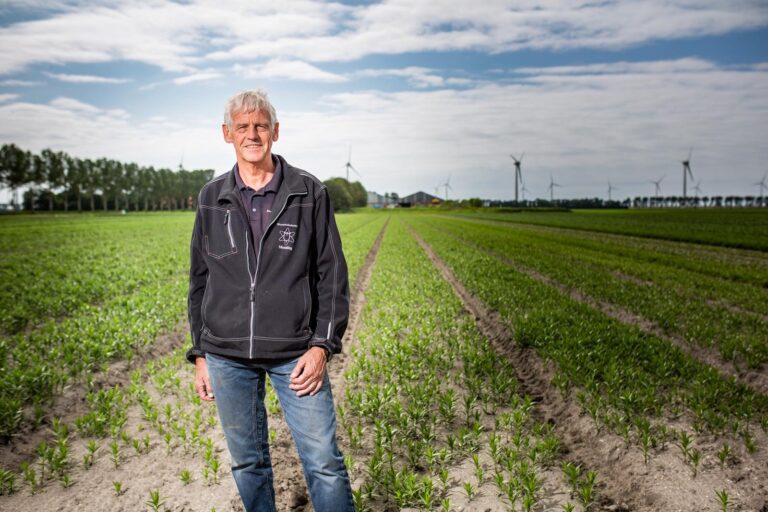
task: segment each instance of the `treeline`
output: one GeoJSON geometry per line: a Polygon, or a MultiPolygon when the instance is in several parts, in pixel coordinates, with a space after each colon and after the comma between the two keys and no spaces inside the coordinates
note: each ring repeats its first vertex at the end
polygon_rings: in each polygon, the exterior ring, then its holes
{"type": "Polygon", "coordinates": [[[365,207],[367,204],[367,193],[363,185],[359,182],[350,182],[343,178],[331,178],[323,182],[327,188],[333,204],[334,211],[345,211],[355,207],[365,207]]]}
{"type": "Polygon", "coordinates": [[[20,209],[21,205],[27,210],[102,210],[167,210],[192,209],[200,188],[214,176],[214,170],[173,170],[164,168],[158,169],[102,158],[94,160],[77,158],[64,153],[46,149],[37,154],[23,150],[14,144],[5,144],[0,149],[0,184],[11,191],[13,209],[20,209]],[[21,203],[18,197],[20,189],[25,189],[21,203]]]}
{"type": "MultiPolygon", "coordinates": [[[[550,207],[574,209],[629,208],[688,208],[692,207],[713,208],[762,207],[768,206],[768,201],[765,197],[752,195],[742,196],[703,196],[695,197],[671,196],[643,197],[627,198],[623,200],[608,200],[600,198],[584,198],[556,199],[552,201],[545,199],[539,199],[519,201],[489,201],[484,205],[494,207],[550,207]]],[[[472,199],[470,201],[478,202],[482,200],[472,199]]]]}

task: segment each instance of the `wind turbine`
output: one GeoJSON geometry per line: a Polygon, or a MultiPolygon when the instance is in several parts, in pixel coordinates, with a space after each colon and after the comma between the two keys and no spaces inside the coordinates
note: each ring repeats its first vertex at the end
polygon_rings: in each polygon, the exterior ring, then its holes
{"type": "Polygon", "coordinates": [[[452,188],[450,185],[450,174],[449,176],[445,183],[441,185],[445,187],[445,200],[448,201],[448,191],[449,189],[452,190],[452,188]]]}
{"type": "Polygon", "coordinates": [[[608,184],[608,198],[610,202],[612,200],[611,193],[613,190],[617,190],[619,189],[615,187],[613,187],[609,179],[608,184]]]}
{"type": "Polygon", "coordinates": [[[700,187],[701,180],[698,180],[693,188],[696,193],[696,198],[698,198],[699,194],[703,192],[702,191],[700,187]]]}
{"type": "Polygon", "coordinates": [[[515,168],[515,202],[519,201],[518,200],[518,182],[521,186],[522,184],[521,163],[524,156],[524,151],[518,160],[512,153],[510,156],[513,159],[515,168]]]}
{"type": "Polygon", "coordinates": [[[552,175],[550,175],[550,183],[548,188],[550,192],[550,201],[552,202],[554,201],[553,196],[554,187],[563,187],[555,182],[554,181],[552,175]]]}
{"type": "Polygon", "coordinates": [[[690,162],[692,153],[692,148],[690,148],[689,153],[687,158],[681,162],[683,166],[683,199],[685,200],[687,197],[687,179],[689,175],[692,180],[693,176],[690,166],[690,162]]]}
{"type": "Polygon", "coordinates": [[[525,200],[525,192],[530,192],[530,191],[523,183],[522,185],[521,191],[522,193],[522,198],[524,202],[525,200]]]}
{"type": "Polygon", "coordinates": [[[655,197],[659,197],[661,193],[661,189],[660,184],[666,176],[666,174],[659,179],[657,180],[651,180],[649,181],[655,185],[655,197]]]}
{"type": "Polygon", "coordinates": [[[759,186],[760,188],[760,203],[761,205],[765,205],[765,201],[764,192],[767,187],[768,189],[768,184],[766,184],[766,180],[768,177],[768,173],[765,173],[761,181],[754,183],[753,186],[759,186]]]}
{"type": "Polygon", "coordinates": [[[362,177],[360,174],[354,167],[351,163],[351,145],[350,143],[349,149],[348,160],[346,164],[345,163],[346,173],[346,179],[348,183],[349,181],[349,170],[352,169],[358,176],[362,177]]]}

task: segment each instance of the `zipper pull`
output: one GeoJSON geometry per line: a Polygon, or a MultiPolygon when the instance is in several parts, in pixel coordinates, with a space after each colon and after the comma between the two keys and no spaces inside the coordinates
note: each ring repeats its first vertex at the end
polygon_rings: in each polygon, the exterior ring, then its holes
{"type": "Polygon", "coordinates": [[[229,221],[230,214],[230,210],[228,209],[225,214],[224,220],[224,224],[227,225],[229,221]]]}
{"type": "Polygon", "coordinates": [[[250,300],[251,302],[255,302],[255,287],[252,285],[251,284],[250,291],[250,300]]]}

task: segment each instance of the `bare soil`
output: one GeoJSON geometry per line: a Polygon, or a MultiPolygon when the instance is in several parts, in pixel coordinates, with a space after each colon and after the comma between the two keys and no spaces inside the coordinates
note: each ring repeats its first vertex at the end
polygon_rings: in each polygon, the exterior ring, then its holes
{"type": "Polygon", "coordinates": [[[715,438],[697,439],[697,445],[705,455],[697,475],[693,476],[691,466],[685,463],[675,447],[668,446],[654,452],[646,465],[641,451],[618,436],[600,429],[573,400],[562,396],[551,383],[554,373],[553,364],[541,359],[533,349],[518,347],[514,341],[514,336],[498,313],[490,309],[459,282],[450,269],[418,234],[412,233],[470,312],[474,315],[481,330],[492,342],[497,351],[512,362],[524,391],[535,400],[538,419],[554,424],[563,445],[565,459],[598,472],[600,510],[646,512],[669,511],[694,511],[717,510],[715,491],[726,489],[732,500],[731,510],[768,512],[768,458],[763,438],[757,453],[749,455],[739,446],[734,446],[737,455],[725,469],[721,469],[712,451],[720,446],[715,438]]]}
{"type": "MultiPolygon", "coordinates": [[[[223,462],[217,484],[203,478],[204,461],[201,454],[190,450],[187,454],[178,446],[169,454],[162,436],[146,426],[139,407],[131,406],[124,429],[134,438],[151,437],[150,448],[139,455],[129,446],[121,446],[121,461],[117,469],[111,459],[109,444],[112,439],[99,440],[100,447],[92,467],[86,470],[81,463],[89,439],[81,438],[70,428],[71,460],[72,466],[69,472],[73,485],[66,488],[56,481],[48,480],[34,495],[20,475],[16,482],[16,493],[0,497],[0,512],[61,512],[148,511],[149,490],[157,489],[165,502],[161,509],[177,512],[244,511],[229,468],[228,453],[225,440],[218,423],[203,434],[213,439],[215,450],[223,462]],[[185,485],[179,476],[183,469],[190,470],[192,482],[185,485]],[[113,482],[122,483],[122,493],[116,494],[113,482]]],[[[303,472],[288,428],[281,415],[273,415],[269,420],[269,427],[275,437],[271,449],[277,510],[311,511],[303,472]]],[[[53,417],[69,425],[89,410],[85,397],[87,390],[85,385],[79,384],[67,388],[48,412],[41,428],[20,433],[9,444],[0,447],[3,468],[18,468],[23,461],[34,462],[33,467],[39,468],[35,453],[38,442],[45,441],[51,443],[55,436],[49,426],[53,417]]],[[[368,254],[351,291],[350,320],[344,339],[344,352],[335,356],[327,367],[336,397],[343,396],[345,382],[343,375],[365,300],[364,295],[385,229],[385,224],[368,254]]],[[[98,375],[94,383],[96,388],[128,385],[132,371],[148,362],[177,351],[180,358],[188,338],[188,327],[183,320],[173,332],[162,335],[156,340],[151,352],[146,351],[132,360],[113,363],[107,372],[98,375]]],[[[193,365],[183,363],[176,374],[186,388],[194,381],[193,365]]],[[[206,416],[216,414],[209,404],[202,404],[206,416]]],[[[169,400],[162,391],[153,395],[158,401],[169,400]]]]}

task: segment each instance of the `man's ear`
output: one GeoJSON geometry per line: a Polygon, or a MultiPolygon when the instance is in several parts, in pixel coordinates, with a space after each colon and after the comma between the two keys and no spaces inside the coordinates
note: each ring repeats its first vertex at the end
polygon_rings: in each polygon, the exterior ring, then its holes
{"type": "Polygon", "coordinates": [[[273,128],[272,139],[273,142],[276,142],[278,140],[279,136],[279,121],[277,124],[276,122],[273,128]]]}
{"type": "Polygon", "coordinates": [[[225,142],[230,143],[234,143],[233,138],[230,133],[229,129],[226,123],[222,124],[222,132],[225,142]]]}

